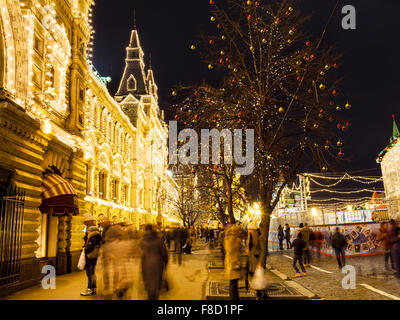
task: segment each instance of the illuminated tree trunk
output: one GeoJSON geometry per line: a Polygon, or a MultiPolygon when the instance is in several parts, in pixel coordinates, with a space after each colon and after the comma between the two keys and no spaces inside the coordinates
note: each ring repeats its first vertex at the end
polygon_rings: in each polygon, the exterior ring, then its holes
{"type": "Polygon", "coordinates": [[[261,235],[260,239],[261,243],[260,245],[261,249],[261,253],[259,262],[264,269],[266,268],[267,259],[268,253],[268,239],[270,227],[270,222],[271,218],[272,210],[270,210],[268,205],[263,201],[261,205],[261,220],[260,227],[261,235]]]}

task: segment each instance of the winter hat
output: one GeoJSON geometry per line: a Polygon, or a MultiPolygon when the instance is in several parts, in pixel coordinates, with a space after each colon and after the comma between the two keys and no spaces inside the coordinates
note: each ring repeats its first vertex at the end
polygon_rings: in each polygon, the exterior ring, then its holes
{"type": "Polygon", "coordinates": [[[95,226],[92,226],[88,228],[88,231],[91,232],[97,232],[95,231],[99,232],[99,228],[95,226]]]}
{"type": "Polygon", "coordinates": [[[92,221],[96,221],[96,220],[91,214],[87,213],[84,215],[85,220],[83,221],[85,222],[92,221]]]}

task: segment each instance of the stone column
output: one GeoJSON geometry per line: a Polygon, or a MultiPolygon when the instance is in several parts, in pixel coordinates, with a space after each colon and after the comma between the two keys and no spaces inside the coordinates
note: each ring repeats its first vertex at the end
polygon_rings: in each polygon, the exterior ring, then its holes
{"type": "Polygon", "coordinates": [[[70,222],[67,216],[60,216],[58,226],[58,242],[57,261],[57,265],[56,267],[58,275],[62,275],[68,272],[67,253],[67,249],[69,252],[68,241],[70,244],[70,222]]]}

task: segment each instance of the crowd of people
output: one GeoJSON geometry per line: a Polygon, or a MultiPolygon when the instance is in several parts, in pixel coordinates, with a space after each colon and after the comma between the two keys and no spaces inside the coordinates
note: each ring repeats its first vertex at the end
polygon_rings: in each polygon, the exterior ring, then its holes
{"type": "Polygon", "coordinates": [[[143,225],[140,230],[135,230],[129,220],[119,221],[117,217],[110,219],[101,213],[96,220],[91,214],[86,214],[84,223],[86,226],[83,251],[85,263],[84,267],[86,272],[88,282],[87,289],[80,295],[85,296],[99,295],[107,300],[115,299],[127,299],[132,292],[135,283],[136,296],[140,296],[146,291],[148,300],[157,300],[162,290],[168,291],[170,286],[168,279],[167,269],[169,258],[168,252],[171,248],[172,241],[174,245],[174,251],[179,254],[191,254],[193,245],[198,237],[198,232],[192,228],[170,228],[164,229],[152,224],[143,225]]]}
{"type": "MultiPolygon", "coordinates": [[[[174,228],[161,229],[156,225],[148,224],[138,231],[134,229],[129,221],[125,220],[121,222],[115,217],[110,220],[102,214],[96,219],[87,213],[85,221],[86,229],[84,241],[85,268],[88,282],[87,289],[80,295],[87,296],[99,294],[106,299],[126,299],[136,280],[138,291],[147,293],[146,299],[154,300],[158,299],[161,291],[170,289],[167,270],[169,254],[169,250],[174,251],[179,258],[182,254],[191,254],[193,246],[199,238],[203,238],[211,249],[219,247],[222,253],[226,277],[230,284],[230,300],[239,300],[238,282],[243,276],[244,269],[247,276],[253,277],[260,266],[261,244],[261,234],[258,221],[254,220],[245,229],[243,225],[229,225],[223,228],[200,228],[196,229],[174,228]],[[243,252],[246,258],[246,268],[243,268],[243,252]],[[138,264],[140,269],[134,270],[138,264]],[[134,274],[140,276],[134,279],[134,274]]],[[[284,239],[288,250],[293,249],[293,267],[295,271],[295,277],[307,276],[306,268],[311,266],[312,250],[316,258],[320,259],[322,244],[328,244],[334,250],[340,271],[346,265],[345,252],[348,244],[344,235],[340,232],[340,228],[336,227],[335,232],[324,235],[319,228],[312,230],[307,223],[301,223],[296,231],[293,241],[291,227],[287,223],[284,228],[280,225],[277,230],[280,250],[284,250],[284,239]]],[[[381,242],[384,253],[384,259],[386,270],[393,269],[400,279],[400,227],[392,220],[388,223],[382,221],[377,239],[381,242]]],[[[257,298],[262,299],[265,295],[265,291],[257,289],[257,298]]]]}

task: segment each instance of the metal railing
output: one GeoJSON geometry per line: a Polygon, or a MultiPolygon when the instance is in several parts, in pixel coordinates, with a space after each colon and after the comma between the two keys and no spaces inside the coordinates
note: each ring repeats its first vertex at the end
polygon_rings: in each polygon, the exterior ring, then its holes
{"type": "Polygon", "coordinates": [[[0,187],[0,286],[6,285],[20,280],[21,258],[22,242],[23,222],[25,191],[15,187],[0,187]]]}

